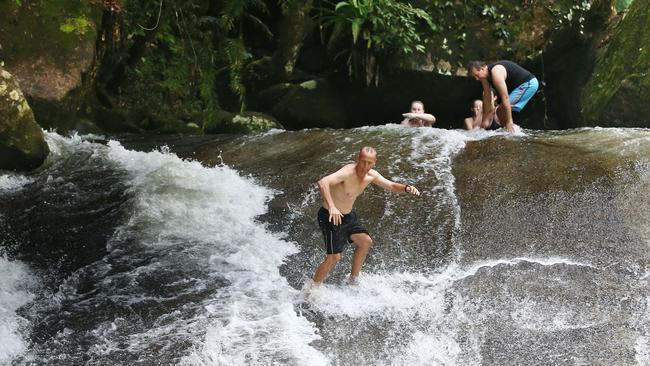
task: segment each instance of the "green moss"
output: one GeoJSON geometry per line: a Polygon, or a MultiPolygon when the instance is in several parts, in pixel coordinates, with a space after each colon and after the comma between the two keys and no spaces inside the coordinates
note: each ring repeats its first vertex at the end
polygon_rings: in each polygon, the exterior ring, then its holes
{"type": "Polygon", "coordinates": [[[617,11],[622,11],[628,8],[633,1],[634,0],[616,0],[615,5],[617,11]]]}
{"type": "Polygon", "coordinates": [[[81,15],[81,16],[73,18],[69,18],[65,20],[63,24],[60,25],[59,29],[64,33],[75,33],[79,35],[83,35],[87,33],[87,32],[91,32],[94,28],[91,22],[85,15],[81,15]]]}
{"type": "Polygon", "coordinates": [[[239,132],[248,133],[264,132],[274,128],[283,128],[273,117],[259,113],[248,112],[250,113],[237,114],[233,119],[228,129],[239,132]]]}
{"type": "Polygon", "coordinates": [[[29,170],[35,168],[41,164],[49,152],[48,147],[44,139],[41,129],[35,121],[32,113],[17,83],[9,73],[0,68],[0,103],[0,151],[0,169],[29,170]]]}
{"type": "Polygon", "coordinates": [[[267,131],[274,128],[283,128],[281,124],[273,117],[262,113],[251,112],[247,112],[239,114],[235,114],[224,111],[219,111],[213,114],[213,118],[205,123],[203,130],[206,133],[254,133],[267,131]]]}
{"type": "Polygon", "coordinates": [[[203,127],[203,131],[206,133],[221,133],[225,131],[225,126],[231,122],[235,116],[235,114],[229,112],[223,111],[215,111],[212,115],[211,119],[205,121],[203,127]]]}
{"type": "Polygon", "coordinates": [[[97,29],[101,19],[101,10],[84,1],[72,0],[49,1],[43,0],[24,0],[19,3],[12,1],[6,1],[0,2],[0,42],[5,50],[11,50],[3,55],[8,62],[15,60],[36,59],[40,58],[45,54],[61,68],[65,68],[70,63],[70,54],[74,54],[80,44],[88,44],[93,45],[97,37],[97,29]]]}
{"type": "Polygon", "coordinates": [[[316,90],[317,86],[318,88],[318,84],[317,80],[309,80],[300,84],[300,88],[301,87],[308,90],[316,90]]]}

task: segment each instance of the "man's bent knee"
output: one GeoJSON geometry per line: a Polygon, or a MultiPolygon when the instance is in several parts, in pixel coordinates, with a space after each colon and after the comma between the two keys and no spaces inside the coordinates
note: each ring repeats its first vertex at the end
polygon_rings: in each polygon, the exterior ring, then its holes
{"type": "Polygon", "coordinates": [[[354,234],[350,237],[358,248],[369,249],[371,248],[373,244],[373,240],[372,239],[368,234],[363,233],[361,234],[354,234]]]}

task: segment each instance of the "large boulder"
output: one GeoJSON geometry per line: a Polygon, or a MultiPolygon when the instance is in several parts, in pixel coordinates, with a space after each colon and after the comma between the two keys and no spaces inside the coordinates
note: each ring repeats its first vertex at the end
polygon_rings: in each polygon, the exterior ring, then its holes
{"type": "Polygon", "coordinates": [[[650,2],[637,0],[632,3],[625,16],[616,27],[605,46],[599,50],[596,65],[592,76],[584,89],[582,97],[582,108],[583,116],[582,125],[587,126],[599,125],[604,126],[650,127],[650,29],[647,25],[650,20],[650,2]]]}
{"type": "Polygon", "coordinates": [[[340,94],[326,79],[315,79],[296,84],[285,83],[273,86],[259,93],[260,106],[267,112],[279,120],[289,130],[320,127],[341,128],[346,127],[347,121],[345,106],[340,94]]]}
{"type": "Polygon", "coordinates": [[[74,126],[76,115],[84,97],[83,76],[92,69],[97,35],[97,25],[101,18],[101,10],[85,1],[71,0],[49,1],[31,0],[0,2],[0,58],[5,64],[6,69],[15,76],[34,111],[35,118],[43,127],[67,130],[74,126]]]}
{"type": "Polygon", "coordinates": [[[17,82],[10,73],[0,67],[0,169],[13,170],[31,170],[41,165],[49,153],[49,149],[40,126],[36,123],[32,112],[17,82]]]}

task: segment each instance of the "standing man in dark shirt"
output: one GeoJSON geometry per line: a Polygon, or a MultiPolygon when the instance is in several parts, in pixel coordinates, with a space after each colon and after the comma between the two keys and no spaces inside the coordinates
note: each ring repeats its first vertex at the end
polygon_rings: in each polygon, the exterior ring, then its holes
{"type": "Polygon", "coordinates": [[[538,89],[538,81],[532,73],[515,63],[510,61],[503,60],[488,64],[482,61],[471,61],[468,66],[470,76],[476,80],[481,82],[483,87],[483,117],[488,118],[494,110],[491,102],[492,96],[491,88],[494,87],[501,102],[500,106],[497,110],[499,120],[508,132],[513,132],[513,124],[512,111],[518,112],[522,110],[538,89]]]}

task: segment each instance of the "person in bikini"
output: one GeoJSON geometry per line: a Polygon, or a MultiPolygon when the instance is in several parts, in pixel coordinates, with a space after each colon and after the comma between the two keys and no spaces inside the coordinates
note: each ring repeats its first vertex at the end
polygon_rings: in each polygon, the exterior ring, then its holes
{"type": "Polygon", "coordinates": [[[411,103],[410,112],[404,113],[402,115],[405,119],[401,122],[401,126],[402,125],[413,127],[431,127],[435,123],[436,119],[432,114],[426,113],[425,114],[423,102],[416,100],[411,103]]]}
{"type": "Polygon", "coordinates": [[[361,149],[358,155],[356,163],[347,164],[337,171],[320,179],[318,184],[323,200],[322,206],[318,212],[318,222],[323,234],[326,254],[325,259],[316,269],[313,279],[313,284],[318,285],[323,282],[341,258],[341,254],[348,244],[354,243],[355,247],[349,281],[355,283],[366,257],[373,243],[368,231],[359,221],[358,216],[353,207],[356,198],[372,183],[386,190],[396,193],[408,193],[419,197],[420,193],[416,187],[390,181],[373,169],[377,158],[377,154],[374,148],[366,146],[361,149]]]}
{"type": "MultiPolygon", "coordinates": [[[[479,99],[475,99],[472,103],[470,110],[473,115],[464,119],[464,128],[467,130],[471,130],[477,128],[482,128],[488,130],[495,130],[501,128],[501,126],[498,121],[496,110],[497,106],[491,113],[492,117],[485,119],[483,117],[483,101],[479,99]]],[[[497,95],[493,94],[493,102],[497,101],[496,100],[496,96],[497,95]]]]}

